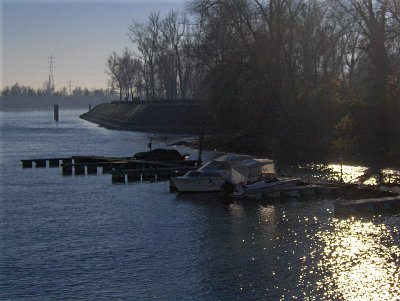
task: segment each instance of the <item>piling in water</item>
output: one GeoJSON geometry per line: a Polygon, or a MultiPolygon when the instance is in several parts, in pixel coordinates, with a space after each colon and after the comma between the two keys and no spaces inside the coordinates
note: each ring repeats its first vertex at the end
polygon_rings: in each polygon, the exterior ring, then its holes
{"type": "Polygon", "coordinates": [[[58,104],[54,104],[54,119],[57,123],[59,120],[59,108],[58,104]]]}

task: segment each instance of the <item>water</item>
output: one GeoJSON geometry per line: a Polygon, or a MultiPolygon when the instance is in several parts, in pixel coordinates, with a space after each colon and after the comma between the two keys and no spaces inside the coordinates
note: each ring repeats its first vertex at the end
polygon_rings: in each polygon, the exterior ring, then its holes
{"type": "MultiPolygon", "coordinates": [[[[194,195],[169,194],[167,182],[112,185],[110,175],[84,176],[61,176],[61,169],[22,169],[20,159],[93,154],[100,155],[127,156],[146,148],[149,134],[107,130],[77,118],[81,111],[61,111],[59,124],[52,121],[52,112],[13,112],[1,113],[1,142],[0,269],[0,300],[35,300],[74,299],[107,300],[111,299],[148,300],[398,300],[400,296],[400,253],[399,214],[367,218],[336,218],[333,213],[334,197],[273,201],[224,201],[206,194],[194,195]]],[[[167,136],[155,136],[153,142],[156,146],[171,138],[167,136]]]]}

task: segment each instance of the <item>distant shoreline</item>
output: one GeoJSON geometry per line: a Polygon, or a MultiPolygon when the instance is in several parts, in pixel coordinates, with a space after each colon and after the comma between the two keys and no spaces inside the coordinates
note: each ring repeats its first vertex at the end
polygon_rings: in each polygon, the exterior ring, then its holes
{"type": "MultiPolygon", "coordinates": [[[[4,108],[0,107],[0,112],[21,112],[46,111],[53,111],[53,107],[45,108],[4,108]]],[[[67,107],[59,106],[59,109],[62,110],[88,110],[88,106],[82,107],[67,107]]]]}

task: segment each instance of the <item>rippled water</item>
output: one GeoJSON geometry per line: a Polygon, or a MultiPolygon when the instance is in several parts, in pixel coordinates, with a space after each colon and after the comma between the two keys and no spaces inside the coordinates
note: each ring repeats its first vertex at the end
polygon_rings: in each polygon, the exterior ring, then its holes
{"type": "MultiPolygon", "coordinates": [[[[52,122],[52,112],[13,112],[1,113],[1,142],[0,269],[0,299],[15,300],[69,299],[194,300],[400,300],[400,253],[399,214],[365,218],[339,218],[332,213],[336,197],[285,199],[278,201],[225,201],[211,195],[178,195],[168,193],[168,182],[112,185],[110,175],[84,176],[62,176],[59,169],[22,169],[19,159],[84,154],[126,156],[145,149],[149,134],[106,130],[78,118],[80,111],[60,111],[59,124],[52,122]]],[[[154,141],[160,144],[169,137],[156,137],[154,141]]]]}

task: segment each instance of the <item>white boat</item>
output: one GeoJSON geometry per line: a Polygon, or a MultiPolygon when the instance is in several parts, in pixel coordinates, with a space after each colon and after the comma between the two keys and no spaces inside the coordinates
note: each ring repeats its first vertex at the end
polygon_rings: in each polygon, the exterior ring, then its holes
{"type": "Polygon", "coordinates": [[[272,178],[246,185],[243,186],[239,185],[235,185],[235,189],[231,196],[236,197],[246,195],[244,194],[259,191],[272,191],[280,189],[291,188],[296,187],[301,179],[297,178],[284,177],[282,178],[272,178]]]}
{"type": "Polygon", "coordinates": [[[183,176],[171,179],[178,192],[203,192],[220,191],[222,190],[221,186],[227,181],[234,184],[240,183],[242,184],[258,180],[267,174],[275,174],[274,161],[267,159],[255,159],[246,155],[226,154],[215,159],[207,163],[198,170],[189,172],[183,176]]]}
{"type": "Polygon", "coordinates": [[[177,177],[172,180],[178,192],[209,192],[220,191],[222,186],[226,179],[222,177],[221,174],[216,171],[201,171],[195,170],[197,171],[190,171],[183,176],[177,177]]]}

